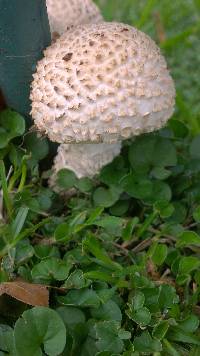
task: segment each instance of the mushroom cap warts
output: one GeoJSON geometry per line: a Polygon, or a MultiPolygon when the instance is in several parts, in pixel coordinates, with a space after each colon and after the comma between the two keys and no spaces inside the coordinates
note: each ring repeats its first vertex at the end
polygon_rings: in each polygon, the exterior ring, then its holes
{"type": "Polygon", "coordinates": [[[76,26],[80,24],[93,23],[97,23],[103,21],[103,19],[97,6],[93,2],[92,0],[47,0],[46,2],[50,26],[52,34],[56,33],[60,35],[64,33],[68,28],[72,26],[76,26]]]}
{"type": "Polygon", "coordinates": [[[130,26],[119,23],[109,23],[105,23],[84,25],[68,31],[46,50],[44,57],[37,65],[37,71],[34,77],[31,94],[32,106],[31,114],[38,129],[46,133],[52,141],[63,143],[88,142],[103,142],[112,143],[147,132],[151,132],[164,126],[173,113],[175,101],[175,90],[173,81],[168,71],[166,62],[155,42],[148,36],[142,32],[130,26]]]}
{"type": "Polygon", "coordinates": [[[50,186],[54,187],[56,184],[56,173],[62,169],[70,169],[75,173],[78,178],[88,177],[92,177],[96,175],[100,172],[101,168],[111,162],[115,157],[119,155],[121,148],[121,143],[114,144],[61,144],[58,149],[58,152],[55,158],[53,168],[53,173],[49,181],[50,186]]]}

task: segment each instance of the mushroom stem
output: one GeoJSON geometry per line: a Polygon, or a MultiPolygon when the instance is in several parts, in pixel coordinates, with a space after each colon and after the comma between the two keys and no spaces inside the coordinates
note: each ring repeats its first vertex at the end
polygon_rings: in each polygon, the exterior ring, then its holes
{"type": "Polygon", "coordinates": [[[51,39],[45,0],[22,0],[18,1],[14,0],[0,0],[0,28],[1,32],[0,41],[0,87],[7,105],[12,108],[25,115],[28,115],[30,108],[29,94],[33,71],[36,69],[36,63],[42,56],[43,49],[49,45],[51,41],[51,39]]]}
{"type": "Polygon", "coordinates": [[[56,188],[56,173],[63,169],[68,169],[74,172],[79,179],[85,177],[89,177],[91,178],[98,174],[103,167],[111,162],[114,158],[120,154],[121,148],[121,141],[113,144],[100,143],[98,144],[89,143],[61,144],[58,149],[58,153],[54,161],[54,165],[52,168],[53,174],[49,181],[49,185],[56,188]]]}

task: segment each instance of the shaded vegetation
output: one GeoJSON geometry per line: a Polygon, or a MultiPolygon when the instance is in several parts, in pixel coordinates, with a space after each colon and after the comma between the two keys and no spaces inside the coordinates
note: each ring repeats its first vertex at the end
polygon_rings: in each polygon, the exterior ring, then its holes
{"type": "Polygon", "coordinates": [[[50,144],[47,139],[25,129],[25,122],[22,116],[10,110],[0,112],[0,180],[1,184],[0,199],[0,254],[1,258],[0,281],[0,355],[25,356],[50,355],[77,356],[132,356],[149,355],[196,356],[200,354],[200,330],[199,326],[200,308],[200,177],[199,93],[198,74],[200,61],[199,50],[199,1],[170,1],[98,0],[106,19],[127,22],[149,33],[160,45],[166,56],[177,86],[177,103],[176,112],[167,127],[153,134],[146,135],[124,142],[121,154],[110,164],[102,169],[100,175],[93,180],[87,178],[78,179],[73,172],[65,169],[58,173],[57,186],[61,193],[56,193],[47,186],[51,171],[46,168],[49,163],[49,152],[50,144]]]}

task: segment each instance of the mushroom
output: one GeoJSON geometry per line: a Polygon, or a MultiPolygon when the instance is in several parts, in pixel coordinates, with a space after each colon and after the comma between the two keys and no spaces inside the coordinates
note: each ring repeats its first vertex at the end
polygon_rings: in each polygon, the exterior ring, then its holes
{"type": "Polygon", "coordinates": [[[46,2],[50,26],[53,39],[58,36],[62,34],[72,26],[76,26],[80,24],[93,23],[103,22],[103,19],[97,6],[90,0],[47,0],[46,2]]]}
{"type": "Polygon", "coordinates": [[[47,134],[52,141],[65,144],[72,143],[91,143],[95,144],[104,143],[116,143],[131,137],[156,130],[164,126],[173,113],[175,100],[175,90],[173,81],[167,68],[166,62],[155,42],[142,32],[130,26],[119,23],[104,23],[82,25],[68,31],[64,34],[52,45],[46,51],[43,59],[39,61],[32,85],[31,97],[32,103],[32,109],[31,113],[37,128],[47,134]]]}

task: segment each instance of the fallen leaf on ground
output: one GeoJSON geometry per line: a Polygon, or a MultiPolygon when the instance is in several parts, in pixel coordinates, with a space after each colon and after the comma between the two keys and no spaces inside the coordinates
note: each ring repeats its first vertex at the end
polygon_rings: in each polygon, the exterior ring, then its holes
{"type": "Polygon", "coordinates": [[[0,296],[4,294],[6,294],[26,304],[34,306],[48,306],[49,304],[49,292],[46,286],[38,284],[33,284],[25,282],[19,281],[16,281],[12,282],[7,282],[0,284],[0,296]]]}

